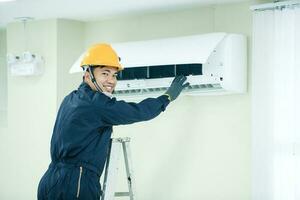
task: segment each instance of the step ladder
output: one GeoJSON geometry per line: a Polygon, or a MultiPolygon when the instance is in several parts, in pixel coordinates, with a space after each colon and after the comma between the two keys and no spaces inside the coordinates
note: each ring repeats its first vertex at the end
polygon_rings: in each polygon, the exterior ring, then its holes
{"type": "Polygon", "coordinates": [[[113,200],[115,196],[116,197],[124,197],[128,196],[131,200],[136,200],[136,194],[134,189],[135,185],[135,183],[133,177],[132,165],[130,148],[129,144],[130,142],[130,138],[126,137],[127,138],[113,138],[111,139],[109,148],[108,155],[106,162],[104,178],[103,185],[103,190],[101,198],[101,200],[113,200]],[[123,150],[124,159],[127,178],[128,188],[128,192],[115,192],[115,186],[117,181],[117,177],[119,166],[119,161],[121,157],[121,150],[123,150]]]}

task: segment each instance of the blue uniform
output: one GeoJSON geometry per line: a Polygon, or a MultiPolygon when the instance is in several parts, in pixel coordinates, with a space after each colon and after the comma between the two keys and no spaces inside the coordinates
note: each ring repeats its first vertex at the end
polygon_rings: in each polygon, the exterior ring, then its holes
{"type": "Polygon", "coordinates": [[[86,83],[82,83],[78,89],[66,96],[61,105],[58,113],[51,141],[51,157],[52,161],[48,169],[40,181],[38,191],[38,200],[65,200],[74,199],[93,200],[100,199],[101,193],[101,187],[99,182],[105,163],[113,125],[129,124],[152,119],[164,111],[169,102],[167,96],[163,95],[157,98],[148,98],[138,103],[128,103],[124,101],[118,101],[114,98],[111,98],[102,93],[93,91],[86,83]]]}

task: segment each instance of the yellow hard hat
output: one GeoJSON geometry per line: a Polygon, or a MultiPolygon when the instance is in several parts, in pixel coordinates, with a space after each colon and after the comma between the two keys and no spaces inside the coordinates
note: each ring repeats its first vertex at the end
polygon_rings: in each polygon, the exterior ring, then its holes
{"type": "Polygon", "coordinates": [[[82,67],[89,66],[99,66],[99,65],[103,66],[107,66],[116,67],[118,71],[124,70],[121,64],[120,63],[120,59],[116,53],[111,46],[112,45],[106,44],[96,44],[89,48],[84,56],[80,66],[82,67]]]}

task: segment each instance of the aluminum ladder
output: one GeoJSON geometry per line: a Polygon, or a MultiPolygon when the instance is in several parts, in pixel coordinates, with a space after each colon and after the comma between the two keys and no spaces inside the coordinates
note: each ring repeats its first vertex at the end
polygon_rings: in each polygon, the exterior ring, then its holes
{"type": "Polygon", "coordinates": [[[126,137],[127,138],[112,138],[110,142],[108,154],[106,162],[104,178],[103,185],[103,190],[101,198],[101,200],[113,200],[115,196],[116,197],[124,197],[128,196],[131,200],[136,200],[135,191],[135,183],[133,177],[131,154],[129,143],[130,143],[130,138],[126,137]],[[124,159],[127,178],[128,188],[128,192],[115,192],[115,188],[119,166],[119,162],[121,155],[121,150],[123,150],[124,159]]]}

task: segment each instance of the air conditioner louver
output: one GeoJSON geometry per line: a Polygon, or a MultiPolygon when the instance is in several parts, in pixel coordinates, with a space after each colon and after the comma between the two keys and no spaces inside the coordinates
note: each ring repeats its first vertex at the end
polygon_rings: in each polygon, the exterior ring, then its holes
{"type": "MultiPolygon", "coordinates": [[[[138,89],[119,90],[115,91],[115,93],[114,94],[121,98],[124,97],[133,97],[136,95],[146,96],[157,95],[161,95],[167,91],[168,87],[159,87],[157,88],[138,89]]],[[[191,85],[188,87],[184,89],[183,93],[192,93],[196,92],[199,93],[203,92],[205,93],[209,91],[209,90],[214,91],[222,89],[220,85],[221,84],[202,84],[198,85],[191,85]]]]}

